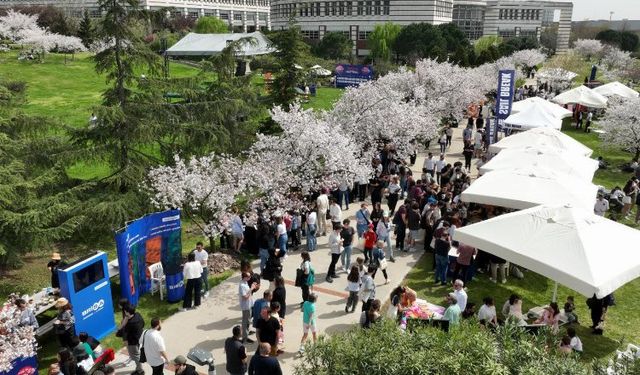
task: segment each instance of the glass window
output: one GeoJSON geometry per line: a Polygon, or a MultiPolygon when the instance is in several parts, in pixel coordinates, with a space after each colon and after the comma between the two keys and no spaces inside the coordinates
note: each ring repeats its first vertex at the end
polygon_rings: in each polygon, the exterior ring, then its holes
{"type": "Polygon", "coordinates": [[[364,1],[358,1],[357,6],[357,14],[359,15],[363,15],[364,13],[364,1]]]}
{"type": "Polygon", "coordinates": [[[372,13],[372,1],[366,1],[366,15],[371,15],[372,13]]]}
{"type": "Polygon", "coordinates": [[[384,0],[383,3],[383,14],[386,15],[390,15],[390,0],[384,0]]]}

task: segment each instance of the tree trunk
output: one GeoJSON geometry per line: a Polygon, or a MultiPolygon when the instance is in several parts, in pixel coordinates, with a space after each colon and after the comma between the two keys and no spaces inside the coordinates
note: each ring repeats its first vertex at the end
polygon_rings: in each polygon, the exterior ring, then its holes
{"type": "Polygon", "coordinates": [[[213,236],[209,237],[208,236],[209,242],[209,250],[210,252],[214,252],[216,250],[215,241],[215,237],[211,237],[213,236]]]}
{"type": "Polygon", "coordinates": [[[638,160],[640,156],[640,148],[636,148],[635,151],[635,153],[634,160],[638,160]]]}

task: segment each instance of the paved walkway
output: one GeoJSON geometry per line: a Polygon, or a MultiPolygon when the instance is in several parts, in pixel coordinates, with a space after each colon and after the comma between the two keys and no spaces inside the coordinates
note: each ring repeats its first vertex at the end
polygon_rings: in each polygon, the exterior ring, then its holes
{"type": "MultiPolygon", "coordinates": [[[[218,375],[226,374],[225,365],[224,340],[230,336],[232,327],[241,323],[241,312],[239,308],[238,294],[239,272],[211,290],[209,298],[203,301],[199,309],[178,313],[165,320],[162,326],[162,334],[166,342],[168,355],[172,359],[179,354],[186,355],[189,349],[196,347],[212,352],[214,356],[218,375]]],[[[361,308],[360,302],[355,313],[349,314],[344,313],[347,294],[345,290],[347,284],[345,271],[338,272],[339,278],[330,283],[325,282],[326,271],[330,262],[330,254],[327,244],[328,236],[318,237],[318,251],[311,253],[312,264],[316,272],[316,283],[314,290],[319,296],[317,304],[318,324],[319,333],[330,334],[351,328],[359,319],[361,308]]],[[[288,257],[284,260],[282,276],[286,279],[287,301],[287,314],[285,322],[285,353],[278,357],[284,374],[292,374],[298,357],[297,352],[302,334],[302,314],[297,305],[302,301],[300,288],[294,286],[296,270],[301,261],[300,251],[290,252],[288,257]]],[[[385,285],[381,271],[376,276],[376,297],[384,303],[388,298],[391,290],[401,282],[423,254],[422,249],[409,253],[395,253],[396,263],[388,263],[389,284],[385,285]]],[[[454,131],[453,144],[446,154],[446,161],[452,163],[462,159],[462,126],[454,131]]],[[[360,203],[350,204],[348,211],[343,211],[343,217],[350,217],[355,228],[354,215],[360,203]]],[[[421,152],[413,168],[414,175],[420,175],[423,161],[426,153],[421,152]]],[[[130,364],[117,369],[117,374],[127,374],[133,371],[134,367],[130,364]]],[[[262,297],[262,292],[269,286],[269,282],[264,281],[260,290],[253,295],[257,298],[262,297]]],[[[352,261],[362,254],[361,242],[353,252],[352,261]]],[[[439,154],[438,144],[433,142],[430,150],[435,156],[439,154]]],[[[257,344],[247,344],[247,351],[252,354],[257,348],[257,344]]],[[[120,363],[127,357],[120,353],[114,363],[120,363]]],[[[207,374],[207,367],[196,366],[199,373],[207,374]]],[[[253,263],[255,270],[259,270],[259,260],[253,263]]],[[[150,366],[145,365],[147,372],[151,372],[150,366]]],[[[171,369],[165,369],[166,374],[172,373],[171,369]]],[[[382,205],[386,209],[386,199],[382,205]]],[[[475,167],[471,174],[476,175],[475,167]]]]}

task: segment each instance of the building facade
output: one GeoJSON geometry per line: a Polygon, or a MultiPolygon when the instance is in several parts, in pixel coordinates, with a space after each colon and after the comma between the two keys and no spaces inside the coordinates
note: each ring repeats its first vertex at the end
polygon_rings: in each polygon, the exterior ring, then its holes
{"type": "Polygon", "coordinates": [[[532,37],[539,39],[544,28],[558,24],[557,47],[556,52],[562,54],[568,50],[573,6],[572,2],[530,0],[489,0],[485,1],[469,0],[455,0],[453,14],[453,22],[463,30],[469,39],[474,40],[486,35],[497,35],[504,38],[519,37],[532,37]]]}
{"type": "Polygon", "coordinates": [[[424,22],[436,25],[451,22],[454,0],[358,0],[350,1],[298,0],[272,0],[271,10],[273,29],[277,30],[286,28],[290,19],[294,17],[302,32],[304,37],[310,40],[321,39],[326,32],[341,32],[348,36],[354,43],[354,55],[359,56],[367,55],[366,42],[368,36],[374,29],[377,24],[390,22],[401,25],[424,22]]]}
{"type": "MultiPolygon", "coordinates": [[[[158,10],[168,8],[174,8],[172,13],[194,18],[205,16],[214,16],[226,21],[234,32],[251,32],[259,30],[271,30],[271,24],[270,11],[271,7],[270,0],[204,0],[200,1],[184,0],[140,0],[140,6],[148,10],[158,10]]],[[[88,10],[93,17],[100,17],[97,0],[0,0],[0,7],[7,8],[14,6],[52,5],[63,9],[73,16],[81,17],[84,10],[88,10]]]]}

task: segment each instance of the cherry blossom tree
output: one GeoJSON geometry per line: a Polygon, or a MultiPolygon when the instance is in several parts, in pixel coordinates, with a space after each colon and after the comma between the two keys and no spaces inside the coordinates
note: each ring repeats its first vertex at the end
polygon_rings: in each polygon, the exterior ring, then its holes
{"type": "Polygon", "coordinates": [[[0,18],[0,34],[2,37],[7,38],[14,42],[20,42],[23,36],[25,31],[32,31],[43,30],[37,25],[38,15],[28,15],[9,9],[6,14],[0,18]]]}
{"type": "Polygon", "coordinates": [[[542,63],[547,59],[546,55],[537,49],[528,49],[514,52],[511,56],[511,58],[516,66],[519,66],[525,68],[530,68],[538,65],[542,63]]]}
{"type": "Polygon", "coordinates": [[[599,40],[591,39],[579,39],[574,42],[574,46],[573,50],[587,60],[591,60],[591,58],[600,56],[604,46],[599,40]]]}
{"type": "Polygon", "coordinates": [[[604,76],[610,80],[622,80],[629,79],[629,71],[633,69],[636,63],[635,59],[631,57],[631,52],[623,51],[616,47],[612,46],[606,46],[603,50],[603,56],[598,65],[604,76]]]}
{"type": "Polygon", "coordinates": [[[610,98],[609,103],[609,107],[606,113],[599,123],[600,126],[603,131],[600,136],[604,144],[609,146],[623,149],[634,153],[634,159],[640,158],[640,116],[637,110],[640,106],[640,98],[627,99],[619,98],[610,98]]]}

